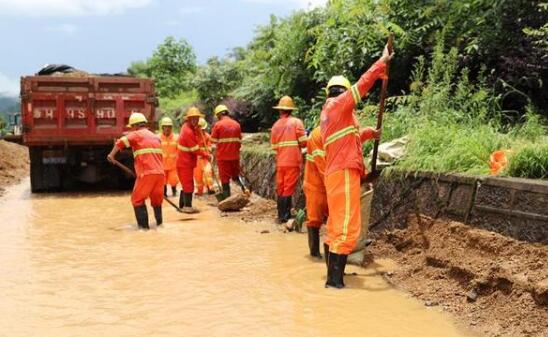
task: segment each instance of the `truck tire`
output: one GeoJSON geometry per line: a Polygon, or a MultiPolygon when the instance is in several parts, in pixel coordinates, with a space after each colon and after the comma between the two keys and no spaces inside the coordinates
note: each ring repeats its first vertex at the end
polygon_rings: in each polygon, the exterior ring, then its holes
{"type": "Polygon", "coordinates": [[[43,166],[41,153],[41,149],[37,148],[29,147],[30,167],[30,171],[31,193],[37,193],[43,191],[43,178],[42,180],[43,174],[43,166]]]}
{"type": "Polygon", "coordinates": [[[47,165],[43,164],[42,155],[43,149],[38,147],[34,148],[30,147],[29,150],[30,164],[31,192],[36,193],[61,190],[62,184],[62,171],[60,165],[47,165]]]}

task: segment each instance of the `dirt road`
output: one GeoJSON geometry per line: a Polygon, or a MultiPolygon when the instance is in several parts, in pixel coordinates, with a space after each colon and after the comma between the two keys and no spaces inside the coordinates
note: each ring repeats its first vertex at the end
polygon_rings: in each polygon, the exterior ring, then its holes
{"type": "Polygon", "coordinates": [[[348,272],[358,272],[358,276],[347,277],[348,290],[323,289],[325,268],[324,263],[308,260],[305,235],[279,233],[268,221],[241,222],[235,217],[220,217],[216,209],[199,200],[196,205],[204,211],[194,217],[179,214],[165,206],[165,225],[159,229],[146,232],[136,230],[127,194],[58,194],[30,195],[28,180],[10,188],[0,200],[0,299],[0,331],[7,336],[267,336],[423,336],[473,336],[470,332],[458,327],[450,317],[436,308],[426,308],[424,304],[393,288],[379,275],[395,267],[390,261],[380,260],[365,270],[350,266],[348,272]]]}

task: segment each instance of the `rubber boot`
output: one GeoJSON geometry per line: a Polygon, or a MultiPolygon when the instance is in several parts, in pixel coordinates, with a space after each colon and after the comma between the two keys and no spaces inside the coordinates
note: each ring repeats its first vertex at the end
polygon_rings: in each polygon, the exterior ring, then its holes
{"type": "Polygon", "coordinates": [[[172,190],[172,194],[173,196],[177,196],[177,188],[176,186],[172,186],[171,188],[172,190]]]}
{"type": "Polygon", "coordinates": [[[285,222],[283,219],[284,213],[285,201],[285,197],[279,196],[277,198],[277,211],[278,215],[276,223],[281,224],[285,222]]]}
{"type": "Polygon", "coordinates": [[[186,199],[184,191],[181,191],[179,198],[179,208],[181,209],[185,207],[186,205],[186,199]]]}
{"type": "Polygon", "coordinates": [[[148,214],[146,206],[147,205],[144,205],[140,206],[134,207],[135,216],[137,221],[138,227],[140,229],[148,230],[149,229],[148,218],[148,214]]]}
{"type": "Polygon", "coordinates": [[[347,259],[347,255],[342,255],[331,252],[330,251],[328,261],[328,267],[327,280],[325,286],[327,288],[335,288],[340,289],[345,287],[343,280],[344,274],[344,270],[346,265],[347,259]]]}
{"type": "Polygon", "coordinates": [[[228,183],[224,183],[226,184],[222,184],[223,194],[223,198],[225,199],[231,196],[230,184],[228,183]]]}
{"type": "Polygon", "coordinates": [[[288,221],[291,217],[292,199],[291,195],[287,197],[284,197],[283,211],[282,218],[284,223],[288,221]]]}
{"type": "Polygon", "coordinates": [[[154,214],[157,226],[161,226],[163,222],[162,211],[162,206],[153,206],[154,214]]]}
{"type": "Polygon", "coordinates": [[[328,261],[330,252],[329,251],[329,245],[325,243],[323,244],[324,248],[324,254],[326,266],[327,269],[328,267],[328,261]]]}
{"type": "Polygon", "coordinates": [[[193,207],[192,206],[193,193],[191,192],[189,193],[182,193],[182,194],[184,197],[184,207],[181,209],[183,213],[192,214],[198,213],[199,211],[193,207]]]}
{"type": "Polygon", "coordinates": [[[309,227],[308,229],[307,227],[308,237],[308,242],[310,251],[310,255],[313,257],[321,259],[323,257],[322,256],[320,252],[320,242],[319,233],[320,229],[319,228],[315,228],[309,227]]]}
{"type": "Polygon", "coordinates": [[[164,185],[164,197],[167,197],[167,185],[164,185]]]}

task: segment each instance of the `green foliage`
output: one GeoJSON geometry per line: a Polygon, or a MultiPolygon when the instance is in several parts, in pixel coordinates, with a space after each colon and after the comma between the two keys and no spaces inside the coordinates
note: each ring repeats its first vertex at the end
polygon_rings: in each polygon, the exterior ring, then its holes
{"type": "MultiPolygon", "coordinates": [[[[407,0],[330,0],[326,7],[307,11],[298,11],[286,18],[272,17],[269,23],[258,28],[254,38],[247,48],[238,50],[239,59],[229,56],[226,60],[230,66],[224,67],[224,60],[219,60],[200,70],[196,83],[204,83],[205,90],[200,90],[200,98],[208,104],[231,95],[252,105],[251,117],[262,121],[264,127],[269,127],[275,118],[271,108],[281,95],[291,95],[299,104],[299,115],[308,126],[315,126],[323,102],[320,98],[327,80],[334,75],[342,73],[354,81],[379,57],[389,32],[396,33],[395,48],[397,55],[391,67],[390,96],[409,93],[416,87],[421,88],[421,82],[409,82],[417,58],[422,56],[423,62],[430,62],[429,58],[441,33],[446,45],[453,48],[447,56],[456,61],[454,69],[447,69],[443,63],[436,62],[440,66],[432,75],[443,81],[449,80],[448,76],[462,76],[461,89],[466,86],[465,78],[471,84],[486,83],[485,88],[497,88],[497,94],[512,93],[499,101],[504,110],[514,111],[510,117],[519,117],[525,111],[524,107],[532,102],[544,112],[548,109],[546,85],[539,81],[548,67],[543,44],[546,40],[546,4],[533,1],[497,0],[470,0],[450,1],[428,0],[411,2],[407,0]],[[467,68],[465,75],[454,72],[463,66],[467,68]],[[235,68],[238,81],[231,81],[235,68]],[[514,98],[517,92],[524,93],[519,99],[514,98]],[[208,88],[220,88],[219,92],[208,88]]],[[[376,87],[370,95],[370,100],[375,103],[378,96],[376,87]]],[[[446,93],[439,91],[436,99],[443,101],[446,93]]],[[[478,96],[474,104],[481,102],[478,96]]],[[[465,95],[457,98],[466,100],[465,95]]]]}
{"type": "MultiPolygon", "coordinates": [[[[425,59],[421,57],[417,62],[413,74],[412,82],[414,86],[411,95],[393,98],[388,107],[396,111],[387,114],[384,121],[383,142],[406,135],[410,140],[405,157],[396,164],[398,169],[440,172],[457,172],[475,174],[489,174],[489,157],[495,150],[518,148],[533,143],[548,145],[544,137],[546,129],[540,116],[531,110],[525,115],[523,123],[512,126],[503,125],[499,102],[501,98],[482,84],[472,84],[468,78],[469,71],[466,67],[459,70],[454,47],[445,53],[443,40],[441,36],[431,56],[431,64],[427,66],[425,59]]],[[[520,176],[533,178],[538,177],[536,166],[544,164],[533,164],[529,167],[526,161],[518,159],[521,167],[520,176]],[[527,175],[529,169],[532,175],[527,175]]],[[[373,118],[363,110],[361,115],[366,124],[373,125],[373,118]]],[[[518,171],[510,171],[513,176],[518,171]]],[[[365,151],[371,149],[370,144],[365,151]]]]}
{"type": "Polygon", "coordinates": [[[548,179],[548,140],[542,144],[530,144],[517,149],[509,157],[509,163],[503,174],[510,176],[526,178],[548,179]]]}
{"type": "Polygon", "coordinates": [[[215,57],[208,60],[206,65],[199,67],[194,80],[193,85],[201,101],[209,110],[213,110],[217,104],[230,95],[231,90],[240,83],[242,76],[242,72],[239,66],[240,64],[234,59],[228,59],[220,60],[216,57],[215,57]]]}
{"type": "Polygon", "coordinates": [[[140,61],[132,63],[128,69],[128,73],[134,76],[143,77],[149,77],[155,79],[156,87],[156,91],[160,97],[172,97],[176,96],[182,92],[191,88],[190,82],[191,76],[196,71],[196,57],[191,46],[186,40],[182,39],[177,40],[173,37],[169,36],[157,48],[146,62],[140,61]]]}

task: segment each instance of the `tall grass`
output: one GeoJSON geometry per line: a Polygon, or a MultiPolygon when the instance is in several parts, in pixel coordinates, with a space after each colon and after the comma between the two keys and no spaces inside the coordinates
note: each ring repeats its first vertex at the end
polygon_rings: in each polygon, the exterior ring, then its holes
{"type": "MultiPolygon", "coordinates": [[[[489,173],[489,159],[492,152],[503,149],[519,148],[511,158],[506,174],[510,176],[537,178],[546,178],[546,170],[548,159],[548,145],[545,122],[537,115],[531,112],[526,115],[522,124],[510,126],[503,126],[498,96],[484,86],[481,73],[477,76],[478,80],[473,83],[469,80],[469,70],[465,68],[458,69],[457,51],[453,48],[445,53],[443,39],[439,39],[428,68],[426,59],[421,57],[417,60],[410,87],[411,91],[410,95],[390,98],[388,102],[389,111],[386,115],[383,127],[383,142],[406,135],[410,136],[406,155],[397,163],[397,167],[408,170],[417,170],[439,172],[457,172],[483,175],[489,173]]],[[[366,107],[361,114],[362,125],[376,125],[370,107],[366,107]]],[[[371,143],[365,146],[366,154],[371,149],[371,143]]]]}

